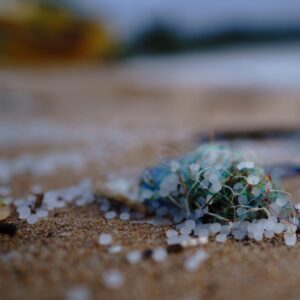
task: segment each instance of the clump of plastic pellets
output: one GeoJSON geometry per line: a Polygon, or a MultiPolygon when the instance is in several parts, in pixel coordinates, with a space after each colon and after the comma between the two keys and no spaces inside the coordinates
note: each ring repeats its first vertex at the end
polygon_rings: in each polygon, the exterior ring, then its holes
{"type": "MultiPolygon", "coordinates": [[[[172,218],[175,223],[179,223],[185,219],[197,220],[203,223],[210,223],[231,224],[235,222],[252,222],[259,219],[267,219],[273,217],[279,220],[293,225],[297,224],[294,206],[288,193],[282,190],[279,183],[274,180],[263,168],[254,161],[222,145],[207,144],[198,148],[194,151],[182,157],[163,160],[158,166],[145,170],[141,177],[139,185],[139,196],[141,201],[154,213],[159,216],[167,216],[172,218]]],[[[219,241],[225,240],[223,236],[218,236],[219,241]]]]}

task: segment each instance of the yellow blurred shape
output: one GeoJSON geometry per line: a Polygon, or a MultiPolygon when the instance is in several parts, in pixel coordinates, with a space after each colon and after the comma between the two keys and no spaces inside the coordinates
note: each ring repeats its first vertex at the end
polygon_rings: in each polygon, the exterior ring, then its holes
{"type": "Polygon", "coordinates": [[[87,61],[93,59],[106,59],[115,55],[117,51],[117,42],[108,34],[103,25],[80,17],[69,11],[53,6],[36,4],[26,6],[16,14],[12,14],[9,16],[0,16],[0,59],[5,62],[40,62],[60,60],[78,60],[87,61]]]}

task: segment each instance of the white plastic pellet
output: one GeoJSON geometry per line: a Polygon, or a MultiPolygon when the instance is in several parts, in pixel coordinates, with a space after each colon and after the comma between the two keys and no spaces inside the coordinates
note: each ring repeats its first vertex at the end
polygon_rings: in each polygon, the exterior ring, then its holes
{"type": "Polygon", "coordinates": [[[220,232],[220,231],[222,227],[220,223],[213,223],[209,225],[209,227],[210,233],[214,235],[215,234],[219,232],[220,232]]]}
{"type": "Polygon", "coordinates": [[[44,218],[48,216],[48,211],[46,210],[41,210],[43,209],[39,210],[36,212],[36,213],[39,218],[44,218]]]}
{"type": "Polygon", "coordinates": [[[227,235],[225,234],[221,234],[221,233],[216,236],[216,241],[220,243],[225,243],[227,240],[227,235]]]}
{"type": "Polygon", "coordinates": [[[210,192],[216,193],[220,192],[222,189],[222,184],[218,181],[217,181],[213,183],[210,189],[212,191],[210,192]]]}
{"type": "Polygon", "coordinates": [[[173,229],[170,229],[166,231],[166,234],[167,238],[172,238],[170,237],[178,236],[178,232],[177,231],[173,229]]]}
{"type": "Polygon", "coordinates": [[[207,229],[201,229],[196,232],[198,233],[194,233],[200,237],[208,237],[209,235],[209,230],[207,229]]]}
{"type": "Polygon", "coordinates": [[[192,230],[195,228],[196,224],[194,220],[186,220],[185,223],[185,227],[192,230]]]}
{"type": "Polygon", "coordinates": [[[247,178],[247,180],[248,184],[253,185],[257,185],[259,182],[259,178],[257,176],[253,175],[249,175],[247,178]]]}
{"type": "Polygon", "coordinates": [[[118,289],[122,287],[124,283],[124,278],[121,272],[117,270],[110,270],[106,272],[105,272],[102,277],[104,285],[108,288],[111,289],[118,289]]]}
{"type": "Polygon", "coordinates": [[[229,235],[231,231],[231,226],[229,225],[223,225],[220,231],[221,234],[224,234],[229,235]]]}
{"type": "Polygon", "coordinates": [[[108,249],[108,251],[109,253],[114,254],[120,253],[122,251],[122,247],[119,245],[114,245],[112,246],[108,249]]]}
{"type": "Polygon", "coordinates": [[[208,254],[203,250],[198,250],[196,253],[189,257],[188,257],[184,263],[184,265],[185,269],[189,272],[194,272],[198,270],[198,269],[204,261],[208,258],[208,254]]]}
{"type": "Polygon", "coordinates": [[[99,244],[102,245],[110,245],[112,242],[112,238],[111,234],[105,233],[101,233],[99,237],[99,244]]]}
{"type": "Polygon", "coordinates": [[[199,239],[199,243],[203,245],[208,243],[209,241],[208,236],[199,236],[198,241],[199,239]]]}
{"type": "Polygon", "coordinates": [[[257,241],[262,241],[263,239],[263,232],[261,230],[257,230],[253,232],[253,238],[257,241]]]}
{"type": "Polygon", "coordinates": [[[111,220],[115,218],[117,215],[115,211],[109,211],[105,213],[105,217],[107,220],[111,220]]]}
{"type": "Polygon", "coordinates": [[[126,256],[127,260],[130,264],[136,264],[140,262],[142,257],[142,255],[140,251],[136,250],[131,250],[133,251],[129,251],[126,256]]]}
{"type": "Polygon", "coordinates": [[[276,234],[279,234],[283,233],[283,232],[285,228],[285,226],[283,224],[279,223],[278,223],[274,225],[274,230],[276,234]]]}
{"type": "Polygon", "coordinates": [[[253,169],[255,165],[254,166],[254,162],[248,161],[244,161],[246,162],[241,162],[237,165],[237,169],[239,170],[248,169],[253,169]]]}
{"type": "Polygon", "coordinates": [[[159,247],[153,250],[153,252],[152,257],[155,262],[159,263],[165,261],[165,260],[167,257],[167,253],[165,249],[161,247],[159,247]]]}
{"type": "Polygon", "coordinates": [[[77,286],[70,288],[67,292],[66,299],[69,300],[88,300],[91,298],[90,291],[87,287],[83,286],[77,286]]]}
{"type": "Polygon", "coordinates": [[[266,238],[272,239],[273,238],[275,234],[273,230],[266,230],[264,234],[266,238]]]}
{"type": "Polygon", "coordinates": [[[240,195],[238,198],[238,203],[239,201],[240,205],[246,205],[248,201],[248,200],[247,196],[243,195],[240,195]]]}
{"type": "Polygon", "coordinates": [[[122,221],[126,221],[130,219],[130,214],[126,212],[124,212],[120,214],[120,218],[122,221]]]}
{"type": "Polygon", "coordinates": [[[177,235],[178,236],[173,236],[167,239],[167,244],[169,245],[173,245],[181,243],[179,242],[181,241],[179,236],[177,235]]]}
{"type": "Polygon", "coordinates": [[[284,235],[284,239],[287,246],[295,246],[297,241],[297,237],[295,233],[293,233],[285,232],[284,235]]]}
{"type": "Polygon", "coordinates": [[[191,234],[192,230],[191,228],[188,228],[184,226],[180,228],[180,233],[183,235],[187,235],[191,234]]]}
{"type": "Polygon", "coordinates": [[[36,214],[31,214],[27,219],[28,224],[32,224],[30,225],[37,223],[39,218],[38,217],[36,214]]]}
{"type": "Polygon", "coordinates": [[[276,200],[276,202],[277,206],[282,207],[284,207],[286,205],[287,201],[284,197],[278,197],[276,200]]]}

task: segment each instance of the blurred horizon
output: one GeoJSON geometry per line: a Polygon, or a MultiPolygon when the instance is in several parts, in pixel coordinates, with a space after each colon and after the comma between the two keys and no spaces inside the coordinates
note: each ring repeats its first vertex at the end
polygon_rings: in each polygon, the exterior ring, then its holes
{"type": "Polygon", "coordinates": [[[113,62],[112,66],[124,80],[135,82],[137,87],[146,88],[193,88],[201,86],[251,88],[276,88],[299,89],[298,79],[300,75],[300,12],[300,3],[290,0],[261,3],[257,0],[248,3],[232,0],[221,3],[214,1],[151,0],[144,2],[133,0],[116,1],[110,0],[2,0],[0,4],[0,56],[0,62],[6,65],[24,65],[31,66],[37,64],[66,66],[66,63],[91,63],[102,68],[106,62],[113,62]]]}
{"type": "Polygon", "coordinates": [[[26,7],[39,6],[55,7],[59,10],[68,12],[75,18],[101,24],[112,38],[117,40],[123,47],[133,53],[154,53],[191,50],[200,50],[217,47],[224,45],[252,43],[256,44],[265,43],[300,41],[300,2],[289,0],[283,2],[277,0],[263,4],[257,0],[249,2],[242,2],[235,0],[230,0],[225,3],[203,0],[199,1],[189,0],[185,1],[175,0],[151,0],[144,2],[133,0],[118,1],[114,0],[28,0],[2,0],[0,4],[0,11],[5,18],[26,15],[26,7]],[[162,43],[160,47],[150,47],[155,42],[162,43]]]}

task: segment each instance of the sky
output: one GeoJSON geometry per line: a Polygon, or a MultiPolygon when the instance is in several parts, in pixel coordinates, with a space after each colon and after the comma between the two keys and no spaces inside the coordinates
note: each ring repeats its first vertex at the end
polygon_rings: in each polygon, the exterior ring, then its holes
{"type": "Polygon", "coordinates": [[[238,24],[250,27],[265,27],[284,26],[295,23],[300,24],[300,1],[294,0],[253,0],[249,1],[235,0],[228,0],[224,1],[216,0],[72,0],[77,2],[82,9],[97,18],[102,18],[114,32],[126,38],[135,34],[149,24],[156,20],[163,20],[170,24],[174,24],[184,31],[191,32],[195,30],[204,32],[215,29],[216,27],[227,26],[238,24]]]}

